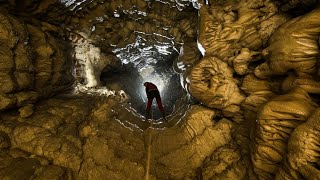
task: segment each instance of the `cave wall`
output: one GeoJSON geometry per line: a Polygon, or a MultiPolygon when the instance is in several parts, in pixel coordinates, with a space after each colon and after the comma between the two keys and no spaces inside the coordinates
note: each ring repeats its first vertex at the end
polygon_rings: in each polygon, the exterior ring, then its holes
{"type": "MultiPolygon", "coordinates": [[[[245,149],[240,155],[249,168],[246,169],[248,179],[318,179],[319,161],[311,157],[316,156],[311,144],[304,143],[300,140],[293,141],[299,136],[295,131],[300,131],[302,137],[310,136],[310,140],[316,132],[311,130],[302,135],[301,129],[306,127],[310,120],[316,124],[311,115],[317,112],[318,101],[315,95],[319,93],[318,70],[319,48],[319,9],[317,5],[311,10],[305,7],[314,3],[302,1],[279,2],[267,1],[246,1],[232,2],[226,2],[214,3],[201,9],[201,23],[199,41],[206,50],[205,56],[193,69],[191,73],[190,93],[208,107],[222,110],[223,115],[235,123],[234,141],[241,147],[245,149]],[[290,11],[296,8],[300,9],[303,15],[290,11]],[[294,157],[287,153],[296,151],[294,157]],[[306,174],[307,167],[311,172],[306,174]],[[305,155],[300,154],[304,150],[305,155]]],[[[231,164],[231,168],[226,168],[226,172],[239,168],[231,164]]],[[[207,178],[217,178],[214,176],[205,174],[207,178]]],[[[314,138],[314,143],[318,142],[318,138],[314,138]]]]}
{"type": "Polygon", "coordinates": [[[9,15],[7,11],[2,8],[1,15],[1,81],[0,80],[1,92],[0,111],[9,109],[19,107],[23,116],[29,116],[32,111],[32,106],[39,98],[46,98],[58,93],[66,90],[73,84],[74,78],[72,74],[73,61],[72,60],[72,46],[60,36],[56,35],[59,30],[59,28],[44,22],[36,21],[32,24],[19,19],[13,15],[9,15]]]}
{"type": "MultiPolygon", "coordinates": [[[[116,96],[105,97],[70,95],[62,95],[35,103],[39,99],[47,98],[70,87],[73,82],[73,77],[70,70],[72,66],[71,46],[66,39],[70,38],[73,43],[87,43],[85,34],[77,32],[76,24],[81,28],[92,27],[91,17],[101,16],[101,8],[114,8],[110,13],[117,9],[117,2],[99,6],[98,2],[86,5],[74,15],[61,11],[55,14],[53,10],[61,6],[54,1],[41,1],[37,6],[27,1],[23,4],[18,1],[10,1],[12,7],[16,12],[24,7],[31,9],[34,15],[42,14],[41,21],[34,17],[29,17],[22,20],[4,10],[1,11],[0,32],[1,47],[0,76],[1,91],[0,142],[0,177],[15,179],[27,178],[36,179],[52,177],[58,179],[142,179],[147,170],[146,163],[148,148],[151,153],[150,178],[167,179],[315,179],[320,178],[319,143],[319,96],[318,69],[320,34],[320,11],[316,1],[306,1],[292,0],[280,1],[242,0],[240,1],[210,1],[199,9],[200,21],[198,40],[206,52],[201,56],[192,37],[196,31],[183,28],[173,30],[172,35],[178,40],[184,34],[188,37],[184,45],[184,49],[176,63],[188,64],[187,69],[180,71],[185,78],[185,84],[191,95],[200,103],[192,106],[181,120],[167,122],[167,128],[159,127],[149,129],[149,123],[131,115],[119,105],[122,97],[116,96]],[[75,29],[65,31],[62,27],[57,27],[54,22],[65,22],[75,29]],[[124,123],[118,119],[128,119],[124,123]]],[[[127,25],[119,24],[127,33],[110,32],[111,43],[131,34],[129,26],[146,29],[140,31],[158,31],[150,25],[133,25],[126,21],[127,25]]],[[[93,39],[97,38],[109,24],[105,22],[96,24],[97,34],[88,35],[93,39]]],[[[173,24],[178,20],[153,16],[162,23],[173,24]]],[[[134,1],[141,3],[141,8],[145,7],[144,1],[134,1]]],[[[100,47],[102,42],[96,41],[94,45],[100,47]]],[[[119,47],[124,46],[123,42],[119,42],[119,47]]],[[[111,47],[107,46],[101,52],[111,47]]]]}

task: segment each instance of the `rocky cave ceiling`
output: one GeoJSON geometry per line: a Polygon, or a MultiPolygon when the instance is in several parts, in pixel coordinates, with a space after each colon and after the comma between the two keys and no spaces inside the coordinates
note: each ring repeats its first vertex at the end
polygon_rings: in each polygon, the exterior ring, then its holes
{"type": "MultiPolygon", "coordinates": [[[[189,0],[0,0],[0,179],[291,179],[320,179],[320,120],[318,115],[320,99],[319,69],[320,39],[320,5],[318,0],[207,0],[201,1],[189,0]],[[167,121],[149,121],[144,118],[145,99],[143,81],[153,81],[159,86],[167,114],[167,121]]],[[[155,107],[154,119],[160,117],[155,107]]]]}

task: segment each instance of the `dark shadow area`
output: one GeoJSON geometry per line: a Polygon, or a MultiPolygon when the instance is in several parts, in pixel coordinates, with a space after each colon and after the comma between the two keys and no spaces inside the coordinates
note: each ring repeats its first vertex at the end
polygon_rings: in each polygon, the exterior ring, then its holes
{"type": "Polygon", "coordinates": [[[309,0],[299,1],[281,0],[283,1],[278,0],[276,1],[280,9],[281,10],[293,17],[293,18],[296,17],[303,15],[311,11],[317,7],[317,3],[319,3],[319,1],[317,0],[309,0]]]}

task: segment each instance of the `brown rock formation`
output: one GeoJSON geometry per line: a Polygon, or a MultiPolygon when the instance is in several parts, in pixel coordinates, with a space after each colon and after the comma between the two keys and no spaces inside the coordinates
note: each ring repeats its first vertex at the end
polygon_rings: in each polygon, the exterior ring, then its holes
{"type": "Polygon", "coordinates": [[[288,152],[284,164],[280,169],[277,174],[276,179],[299,179],[303,178],[308,179],[319,179],[320,175],[320,172],[318,168],[319,160],[318,161],[319,151],[318,152],[319,144],[319,122],[320,124],[319,117],[319,109],[316,109],[307,121],[296,128],[293,132],[289,140],[288,145],[288,152]]]}
{"type": "Polygon", "coordinates": [[[207,106],[213,108],[224,109],[231,105],[239,105],[243,99],[244,99],[240,93],[235,80],[233,79],[233,75],[231,70],[226,63],[214,57],[205,58],[198,64],[194,67],[191,73],[190,81],[190,92],[194,97],[198,99],[207,106]]]}
{"type": "MultiPolygon", "coordinates": [[[[320,10],[314,0],[273,0],[206,1],[201,5],[194,1],[99,0],[65,1],[0,0],[0,179],[143,179],[146,175],[152,179],[320,179],[319,144],[319,95],[320,91],[318,62],[320,49],[320,10]],[[102,96],[82,94],[59,94],[73,88],[74,80],[92,91],[99,90],[101,72],[119,68],[124,61],[132,58],[131,54],[145,53],[144,58],[157,58],[153,51],[139,52],[139,39],[143,41],[144,47],[151,48],[163,43],[181,54],[170,56],[173,68],[182,78],[183,88],[188,89],[194,101],[182,107],[178,99],[175,105],[177,111],[170,115],[167,122],[150,122],[133,110],[128,102],[129,96],[123,91],[111,92],[102,96]]],[[[119,82],[111,85],[121,90],[119,82]]]]}
{"type": "Polygon", "coordinates": [[[201,21],[199,41],[206,50],[206,55],[211,55],[228,62],[232,61],[240,52],[241,48],[247,48],[251,50],[259,50],[262,46],[267,38],[271,35],[274,30],[287,20],[283,14],[277,14],[277,9],[275,4],[271,1],[262,1],[256,0],[254,1],[245,1],[217,3],[215,5],[205,6],[200,10],[201,21]]]}
{"type": "MultiPolygon", "coordinates": [[[[193,106],[183,123],[173,128],[155,134],[153,139],[152,146],[154,147],[153,152],[154,165],[157,177],[164,178],[180,179],[184,177],[191,177],[195,176],[197,167],[200,167],[206,157],[212,154],[216,154],[217,149],[222,146],[228,144],[231,139],[231,130],[233,125],[231,121],[224,119],[216,123],[211,119],[215,116],[215,112],[209,109],[197,106],[193,106]],[[160,164],[157,167],[156,164],[160,164]]],[[[226,167],[219,171],[217,171],[217,174],[221,173],[226,167]]]]}
{"type": "Polygon", "coordinates": [[[287,151],[287,144],[290,136],[294,129],[308,119],[317,106],[303,89],[297,89],[292,92],[284,95],[278,96],[272,99],[263,106],[258,113],[256,124],[254,137],[255,137],[251,147],[251,158],[256,176],[260,179],[273,179],[287,151]]]}
{"type": "Polygon", "coordinates": [[[71,60],[70,47],[64,41],[54,37],[49,33],[42,30],[41,27],[29,24],[25,24],[15,18],[2,13],[0,14],[1,22],[1,32],[0,41],[4,45],[0,47],[1,57],[0,66],[1,70],[0,77],[0,98],[1,96],[0,110],[2,110],[14,107],[21,107],[37,101],[40,96],[48,97],[70,87],[73,82],[73,77],[71,73],[72,62],[71,60]]]}
{"type": "Polygon", "coordinates": [[[255,75],[260,78],[265,78],[271,75],[279,75],[284,74],[290,70],[294,70],[299,76],[305,77],[313,74],[317,72],[316,63],[317,65],[317,59],[319,55],[319,51],[318,38],[320,34],[320,26],[319,19],[320,9],[318,8],[313,11],[303,16],[293,19],[276,30],[269,40],[269,46],[263,50],[262,54],[267,58],[267,62],[259,66],[255,70],[255,75]]]}

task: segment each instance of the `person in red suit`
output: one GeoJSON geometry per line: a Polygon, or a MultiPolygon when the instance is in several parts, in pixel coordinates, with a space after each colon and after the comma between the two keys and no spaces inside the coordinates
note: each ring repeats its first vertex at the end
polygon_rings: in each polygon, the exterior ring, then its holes
{"type": "Polygon", "coordinates": [[[158,105],[158,107],[163,117],[163,120],[165,120],[165,114],[163,106],[161,100],[160,94],[158,89],[156,85],[150,82],[145,82],[144,84],[148,100],[146,110],[146,119],[149,119],[151,114],[150,113],[152,102],[155,97],[158,105]]]}

